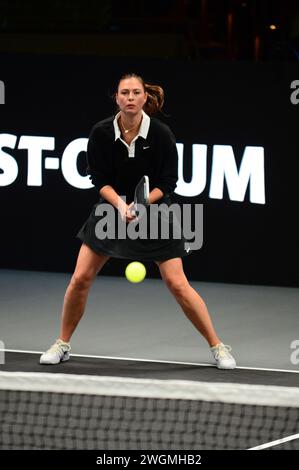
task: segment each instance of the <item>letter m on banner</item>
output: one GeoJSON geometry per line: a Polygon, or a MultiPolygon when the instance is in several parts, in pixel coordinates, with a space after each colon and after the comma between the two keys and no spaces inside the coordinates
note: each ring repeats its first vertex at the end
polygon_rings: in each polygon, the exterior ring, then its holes
{"type": "Polygon", "coordinates": [[[5,87],[4,82],[0,80],[0,104],[5,104],[5,87]]]}

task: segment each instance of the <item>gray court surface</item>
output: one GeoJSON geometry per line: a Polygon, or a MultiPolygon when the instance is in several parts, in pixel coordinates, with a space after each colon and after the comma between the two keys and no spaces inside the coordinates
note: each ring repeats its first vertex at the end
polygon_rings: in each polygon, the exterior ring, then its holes
{"type": "MultiPolygon", "coordinates": [[[[140,359],[205,364],[213,364],[212,357],[205,341],[185,316],[161,279],[147,279],[139,285],[130,284],[126,279],[99,275],[96,279],[91,290],[85,314],[72,339],[72,353],[80,355],[90,355],[114,358],[140,359]]],[[[242,367],[280,369],[291,371],[298,371],[299,351],[299,289],[279,287],[239,285],[191,282],[192,285],[203,298],[207,304],[218,334],[224,343],[232,346],[238,365],[242,367]]],[[[64,293],[72,274],[4,270],[0,270],[0,339],[8,350],[27,351],[43,351],[49,347],[59,334],[60,314],[64,293]]]]}
{"type": "MultiPolygon", "coordinates": [[[[0,379],[0,407],[3,411],[3,428],[1,448],[8,449],[49,449],[79,449],[84,448],[133,449],[138,448],[140,432],[136,443],[133,438],[135,426],[139,426],[135,407],[134,418],[126,422],[125,441],[113,441],[113,423],[96,422],[96,433],[109,429],[104,435],[106,440],[90,439],[78,444],[75,425],[67,430],[68,442],[57,442],[51,433],[52,418],[48,414],[56,403],[57,395],[34,393],[26,394],[17,390],[14,394],[9,392],[14,373],[29,381],[30,389],[40,375],[43,380],[56,384],[57,380],[75,377],[86,382],[91,376],[103,377],[107,383],[109,377],[136,381],[146,379],[166,382],[173,380],[184,385],[198,382],[199,387],[208,382],[214,391],[226,385],[232,387],[243,386],[242,393],[250,387],[259,386],[267,395],[267,386],[276,386],[275,392],[298,397],[299,383],[299,289],[274,287],[219,284],[195,282],[191,283],[204,299],[207,304],[218,334],[224,343],[231,345],[238,364],[238,369],[224,371],[216,369],[206,342],[187,319],[161,279],[146,279],[143,283],[135,285],[122,278],[98,276],[91,290],[85,314],[72,340],[72,353],[70,361],[56,365],[39,365],[40,353],[48,348],[59,335],[60,315],[63,299],[71,274],[4,270],[0,273],[0,379]],[[23,424],[30,425],[33,409],[40,409],[49,398],[46,422],[41,415],[41,429],[35,426],[31,432],[24,433],[23,424]],[[25,413],[16,420],[16,410],[24,409],[25,413]],[[48,442],[43,437],[49,434],[48,442]],[[5,355],[1,350],[4,344],[5,355]]],[[[251,393],[248,393],[249,406],[227,405],[215,402],[215,409],[210,408],[209,402],[196,404],[200,409],[198,433],[188,435],[195,443],[186,445],[184,440],[175,445],[175,449],[195,448],[230,449],[266,448],[286,450],[299,449],[298,409],[291,400],[282,408],[262,407],[250,406],[251,393]],[[220,433],[220,442],[214,433],[209,442],[204,441],[207,429],[202,412],[203,406],[207,406],[207,415],[212,424],[217,419],[217,427],[211,424],[210,428],[220,433]],[[246,442],[226,442],[223,436],[243,436],[246,430],[246,442]],[[217,409],[222,419],[223,427],[216,416],[217,409]],[[226,427],[229,422],[229,432],[226,427]]],[[[90,436],[93,421],[86,421],[84,415],[93,416],[93,411],[79,406],[80,435],[90,436]],[[88,428],[80,428],[85,421],[88,428]]],[[[106,407],[104,403],[95,407],[101,410],[99,416],[118,413],[112,408],[106,407]]],[[[184,437],[190,423],[186,412],[182,424],[184,437]]],[[[152,450],[153,437],[150,433],[150,438],[141,445],[152,450]]],[[[149,418],[151,434],[156,425],[151,411],[149,418]]],[[[57,410],[54,406],[54,422],[66,408],[57,410]]],[[[173,435],[171,430],[166,442],[172,442],[173,435]]],[[[68,419],[73,420],[70,405],[68,419]]],[[[70,393],[67,400],[77,400],[70,393]]],[[[166,449],[161,442],[157,448],[166,449]]],[[[67,398],[63,395],[62,406],[67,398]]],[[[84,395],[84,404],[89,396],[84,395]]],[[[38,421],[39,411],[34,419],[38,421]]]]}

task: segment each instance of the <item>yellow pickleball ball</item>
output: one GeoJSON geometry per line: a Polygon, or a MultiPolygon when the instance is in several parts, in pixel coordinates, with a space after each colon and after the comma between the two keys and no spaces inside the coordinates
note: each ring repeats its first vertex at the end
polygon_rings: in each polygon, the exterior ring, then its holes
{"type": "Polygon", "coordinates": [[[138,283],[143,281],[146,275],[146,269],[144,265],[140,262],[134,261],[127,265],[125,272],[125,277],[126,275],[127,280],[133,283],[138,283]]]}

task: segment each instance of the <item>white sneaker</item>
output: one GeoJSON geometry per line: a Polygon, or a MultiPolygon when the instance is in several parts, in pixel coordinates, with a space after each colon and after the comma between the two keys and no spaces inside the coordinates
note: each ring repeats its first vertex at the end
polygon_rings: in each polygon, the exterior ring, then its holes
{"type": "Polygon", "coordinates": [[[63,340],[57,339],[55,343],[44,353],[42,355],[40,358],[40,364],[56,364],[69,360],[69,353],[71,349],[70,344],[62,341],[63,340]]]}
{"type": "Polygon", "coordinates": [[[219,343],[219,344],[215,346],[210,348],[214,358],[216,362],[217,367],[220,369],[234,369],[236,366],[236,362],[234,358],[229,352],[233,349],[231,347],[222,343],[219,343]]]}

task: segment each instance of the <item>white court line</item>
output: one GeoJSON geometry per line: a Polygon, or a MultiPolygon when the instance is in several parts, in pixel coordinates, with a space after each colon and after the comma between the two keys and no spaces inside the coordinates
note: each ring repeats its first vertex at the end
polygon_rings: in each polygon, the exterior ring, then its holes
{"type": "Polygon", "coordinates": [[[248,450],[260,450],[274,446],[278,445],[282,443],[297,439],[299,438],[299,433],[294,435],[293,435],[280,439],[270,442],[254,447],[247,449],[248,450]]]}
{"type": "MultiPolygon", "coordinates": [[[[148,362],[153,363],[151,362],[159,363],[183,365],[192,365],[208,367],[216,367],[216,365],[212,364],[203,363],[183,362],[150,359],[146,359],[127,357],[105,356],[90,355],[78,354],[72,354],[71,352],[71,356],[76,357],[80,357],[100,359],[104,359],[121,360],[143,362],[148,362]]],[[[287,372],[292,373],[299,374],[299,370],[295,370],[263,368],[259,368],[243,366],[237,366],[236,369],[247,370],[269,371],[272,372],[287,372]]],[[[44,351],[33,351],[23,350],[5,349],[4,352],[11,352],[33,354],[43,354],[44,351]]]]}

